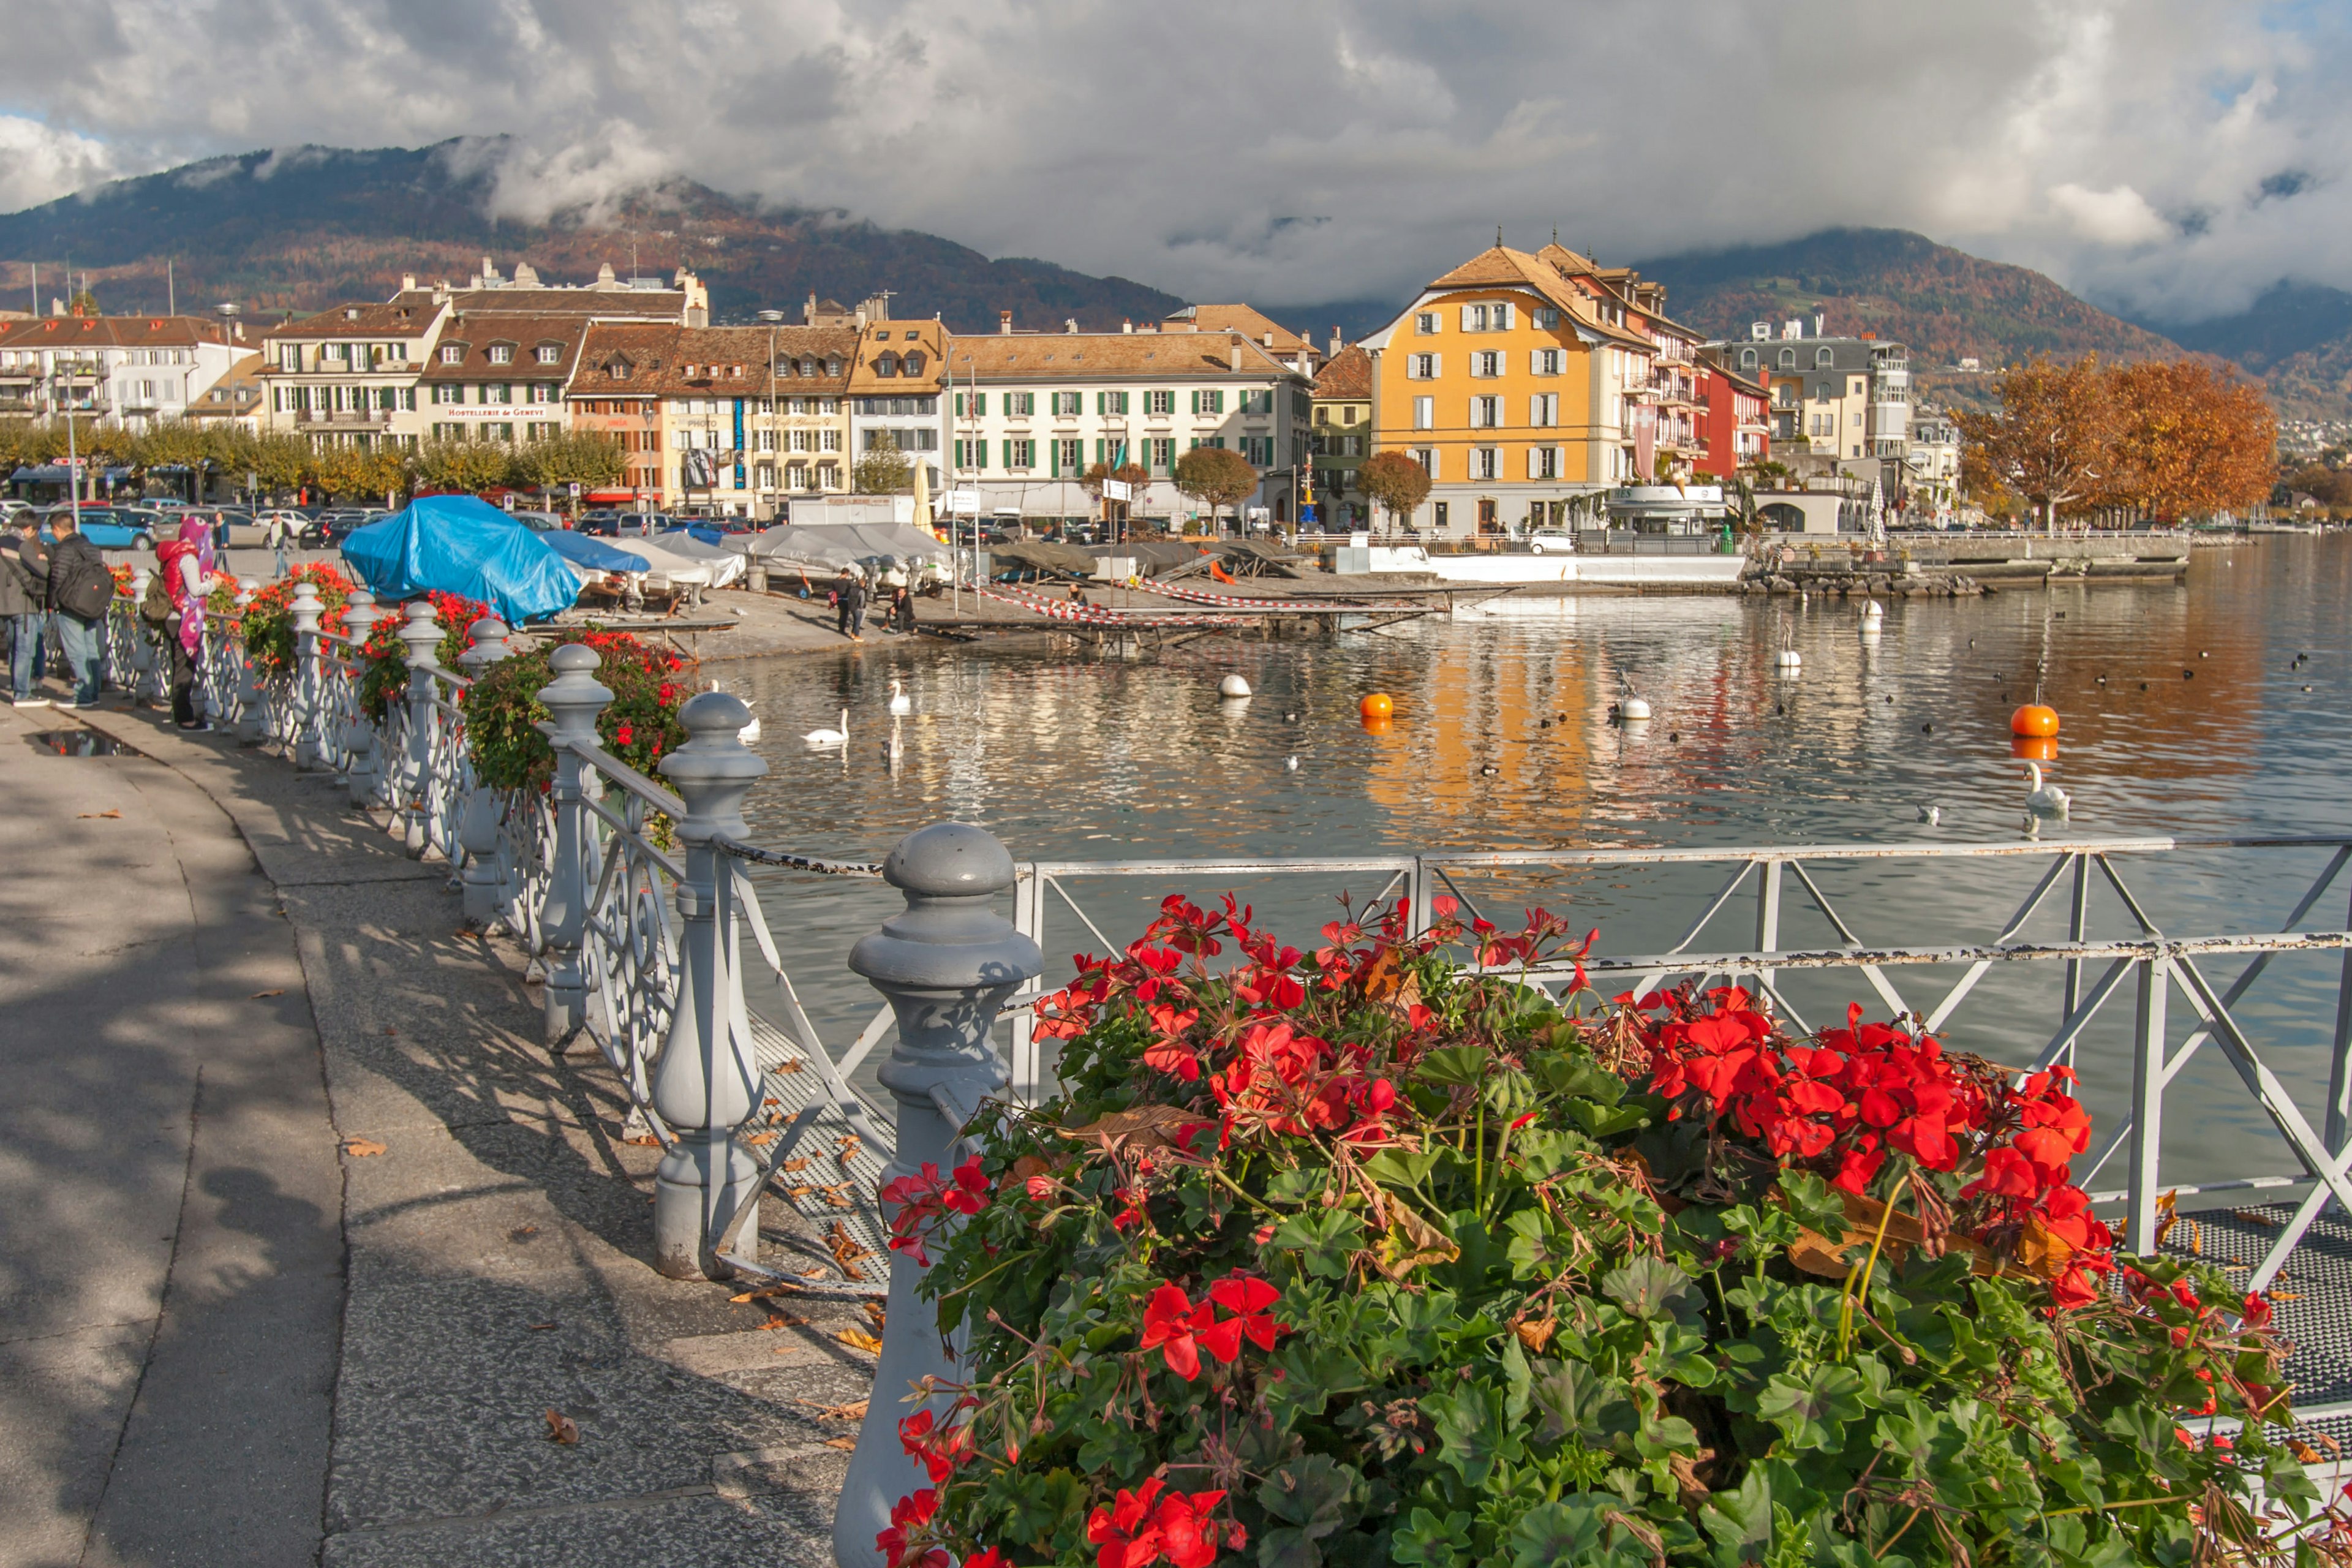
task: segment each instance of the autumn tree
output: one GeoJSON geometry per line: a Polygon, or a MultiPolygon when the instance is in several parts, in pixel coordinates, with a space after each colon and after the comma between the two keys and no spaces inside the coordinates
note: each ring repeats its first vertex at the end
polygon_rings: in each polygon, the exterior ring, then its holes
{"type": "MultiPolygon", "coordinates": [[[[1080,476],[1079,484],[1097,504],[1103,500],[1105,480],[1116,481],[1130,486],[1130,497],[1138,496],[1149,481],[1149,472],[1141,466],[1130,461],[1115,466],[1097,460],[1080,476]]],[[[1122,521],[1131,518],[1134,500],[1112,503],[1120,509],[1114,516],[1122,521]]]]}
{"type": "Polygon", "coordinates": [[[459,439],[438,439],[425,442],[416,452],[417,473],[424,481],[441,491],[474,493],[509,483],[513,463],[513,453],[504,443],[459,439]]]}
{"type": "Polygon", "coordinates": [[[335,446],[316,455],[312,472],[316,485],[341,500],[377,501],[401,488],[406,477],[399,456],[380,447],[335,446]]]}
{"type": "Polygon", "coordinates": [[[886,433],[880,438],[884,444],[868,449],[858,459],[852,469],[852,487],[854,493],[873,495],[894,494],[911,488],[913,477],[912,463],[898,450],[894,438],[886,433]]]}
{"type": "Polygon", "coordinates": [[[626,457],[617,439],[600,432],[583,430],[559,433],[529,443],[517,451],[513,464],[516,473],[529,483],[543,489],[560,489],[576,482],[586,491],[619,483],[626,469],[626,457]]]}
{"type": "Polygon", "coordinates": [[[2265,500],[2273,485],[2276,422],[2259,389],[2202,362],[2184,360],[2119,366],[2106,374],[2113,413],[2110,453],[2103,492],[2113,503],[2135,506],[2163,520],[2249,507],[2265,500]]]}
{"type": "Polygon", "coordinates": [[[248,470],[256,476],[256,488],[266,496],[289,490],[304,483],[310,474],[312,454],[305,438],[286,432],[262,435],[254,443],[248,470]]]}
{"type": "Polygon", "coordinates": [[[1357,487],[1370,499],[1388,511],[1391,528],[1410,518],[1431,490],[1432,482],[1426,469],[1412,457],[1399,450],[1379,453],[1366,461],[1356,472],[1357,487]]]}
{"type": "Polygon", "coordinates": [[[1969,485],[1996,484],[2025,499],[2040,511],[2045,526],[2053,526],[2060,510],[2073,511],[2099,502],[2102,488],[2110,479],[2110,447],[2116,420],[2110,386],[2095,355],[2087,355],[2071,365],[2060,366],[2042,357],[2008,371],[1999,384],[2000,406],[1989,412],[1962,411],[1956,417],[1966,441],[1963,479],[1969,485]]]}
{"type": "Polygon", "coordinates": [[[1222,508],[1237,507],[1258,487],[1259,476],[1246,459],[1232,450],[1203,446],[1191,449],[1176,460],[1171,476],[1177,490],[1210,507],[1213,531],[1222,508]]]}

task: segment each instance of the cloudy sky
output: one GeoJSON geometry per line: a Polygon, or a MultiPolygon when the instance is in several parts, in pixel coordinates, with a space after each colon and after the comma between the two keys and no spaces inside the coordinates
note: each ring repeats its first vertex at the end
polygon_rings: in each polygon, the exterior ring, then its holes
{"type": "Polygon", "coordinates": [[[1560,237],[1615,260],[1856,223],[1908,226],[1980,253],[2039,267],[2104,303],[2181,321],[2233,310],[2283,275],[2352,288],[2352,5],[2174,0],[1969,0],[1969,4],[1576,0],[1200,0],[1158,6],[1062,0],[79,0],[10,28],[11,67],[0,89],[0,210],[210,154],[307,142],[374,147],[510,132],[499,202],[531,217],[667,174],[941,234],[994,255],[1036,255],[1091,272],[1118,272],[1186,295],[1296,302],[1395,294],[1489,239],[1497,222],[1515,244],[1560,237]]]}

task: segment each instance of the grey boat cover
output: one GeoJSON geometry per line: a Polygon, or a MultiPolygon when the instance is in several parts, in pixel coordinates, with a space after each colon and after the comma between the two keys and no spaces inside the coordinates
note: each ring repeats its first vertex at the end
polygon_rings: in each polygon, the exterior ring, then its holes
{"type": "Polygon", "coordinates": [[[908,523],[799,523],[774,527],[743,539],[736,547],[748,555],[766,561],[801,563],[833,570],[879,556],[893,556],[903,565],[917,560],[946,559],[949,548],[926,531],[908,523]]]}

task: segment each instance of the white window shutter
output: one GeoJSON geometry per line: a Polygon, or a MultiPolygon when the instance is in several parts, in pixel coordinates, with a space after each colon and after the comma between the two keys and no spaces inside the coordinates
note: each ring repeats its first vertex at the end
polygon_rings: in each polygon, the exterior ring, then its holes
{"type": "Polygon", "coordinates": [[[1460,307],[1460,329],[1465,331],[1474,331],[1473,321],[1473,307],[1466,305],[1460,307]]]}

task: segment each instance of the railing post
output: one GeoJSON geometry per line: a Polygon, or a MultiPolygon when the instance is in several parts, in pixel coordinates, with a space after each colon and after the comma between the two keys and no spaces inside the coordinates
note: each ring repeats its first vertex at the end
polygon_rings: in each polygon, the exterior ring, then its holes
{"type": "Polygon", "coordinates": [[[736,1130],[761,1104],[760,1070],[746,1032],[730,867],[710,842],[714,836],[747,837],[740,806],[753,783],[768,770],[765,762],[743,744],[739,731],[751,720],[749,707],[729,692],[709,691],[688,700],[677,715],[689,739],[659,763],[686,806],[686,816],[673,826],[687,873],[675,889],[680,927],[677,994],[670,1027],[650,1083],[653,1107],[677,1137],[657,1169],[654,1218],[656,1268],[668,1277],[725,1279],[733,1271],[718,1258],[726,1239],[718,1231],[761,1180],[761,1163],[733,1140],[736,1130]]]}
{"type": "MultiPolygon", "coordinates": [[[[125,626],[121,644],[127,656],[127,668],[110,669],[107,673],[113,683],[129,693],[135,702],[150,698],[158,686],[156,651],[137,612],[153,575],[153,569],[142,564],[132,567],[128,613],[118,614],[123,603],[119,597],[110,603],[110,633],[118,621],[125,626]]],[[[108,653],[112,654],[115,638],[110,634],[108,653]]],[[[109,664],[119,662],[110,657],[109,664]]]]}
{"type": "MultiPolygon", "coordinates": [[[[1761,863],[1756,917],[1756,947],[1759,952],[1777,951],[1779,938],[1778,933],[1784,862],[1768,858],[1761,863]]],[[[1758,994],[1760,1002],[1773,984],[1775,975],[1772,970],[1760,971],[1758,979],[1758,994]]]]}
{"type": "Polygon", "coordinates": [[[2154,956],[2137,964],[2137,998],[2133,1067],[2133,1121],[2129,1132],[2130,1142],[2126,1245],[2128,1251],[2140,1254],[2156,1252],[2168,984],[2168,959],[2160,947],[2154,956]]]}
{"type": "Polygon", "coordinates": [[[289,604],[295,646],[290,748],[297,767],[316,767],[324,760],[319,710],[320,696],[319,633],[321,620],[321,606],[315,583],[306,580],[297,583],[289,604]]]}
{"type": "Polygon", "coordinates": [[[551,716],[540,726],[553,748],[555,769],[551,795],[555,834],[540,922],[546,948],[545,1035],[551,1051],[560,1051],[585,1022],[586,982],[581,961],[588,888],[585,884],[588,842],[582,763],[572,744],[596,742],[598,716],[614,694],[593,678],[600,660],[596,652],[578,643],[556,647],[549,658],[555,678],[536,693],[551,716]]]}
{"type": "MultiPolygon", "coordinates": [[[[907,909],[856,944],[848,963],[888,999],[898,1023],[898,1042],[878,1076],[898,1102],[896,1152],[883,1182],[919,1174],[926,1163],[946,1168],[967,1121],[1007,1080],[991,1036],[999,1008],[1020,986],[1043,973],[1043,958],[1035,943],[993,912],[992,900],[1014,882],[1013,862],[1003,844],[979,826],[948,822],[919,830],[900,842],[886,862],[884,876],[905,893],[907,909]]],[[[839,1568],[874,1568],[883,1561],[874,1543],[896,1500],[927,1483],[898,1441],[903,1392],[927,1375],[952,1373],[931,1307],[917,1298],[924,1269],[903,1251],[893,1255],[886,1331],[871,1399],[838,1503],[833,1541],[839,1568]]]]}
{"type": "MultiPolygon", "coordinates": [[[[242,742],[259,742],[267,736],[267,697],[258,670],[255,669],[240,623],[237,637],[237,656],[238,681],[236,698],[239,707],[235,731],[242,742]]],[[[247,607],[261,585],[257,578],[239,578],[236,603],[240,613],[247,607]]]]}
{"type": "MultiPolygon", "coordinates": [[[[2346,949],[2339,972],[2339,986],[2332,1041],[2330,1086],[2326,1120],[2325,1143],[2330,1153],[2340,1154],[2352,1136],[2352,948],[2346,949]]],[[[2352,929],[2352,911],[2347,911],[2347,929],[2352,929]]]]}
{"type": "MultiPolygon", "coordinates": [[[[502,887],[496,858],[500,843],[501,804],[497,792],[482,784],[468,767],[469,795],[457,837],[466,858],[461,872],[464,919],[471,925],[485,930],[496,920],[502,887]]],[[[483,616],[470,626],[470,645],[457,661],[468,678],[478,679],[509,654],[507,626],[495,616],[483,616]]]]}
{"type": "MultiPolygon", "coordinates": [[[[345,781],[353,805],[364,808],[373,801],[378,791],[380,766],[379,732],[354,700],[341,740],[341,749],[351,757],[345,781]]],[[[346,633],[356,648],[363,647],[376,624],[386,616],[372,594],[362,588],[352,592],[347,597],[345,612],[346,633]]]]}
{"type": "Polygon", "coordinates": [[[408,603],[399,634],[409,675],[407,695],[406,752],[394,808],[405,812],[404,840],[407,854],[422,859],[430,842],[428,790],[435,726],[433,676],[441,633],[430,601],[420,599],[408,603]]]}

